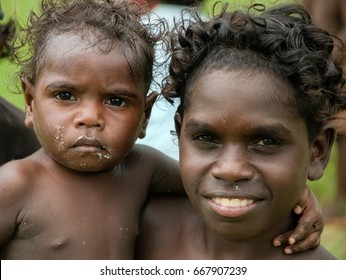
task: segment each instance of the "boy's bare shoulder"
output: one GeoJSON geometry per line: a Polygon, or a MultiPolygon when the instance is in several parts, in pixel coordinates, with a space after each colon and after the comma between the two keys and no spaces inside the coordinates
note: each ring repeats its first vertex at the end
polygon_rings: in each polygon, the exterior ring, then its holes
{"type": "Polygon", "coordinates": [[[295,260],[336,260],[336,257],[334,256],[327,250],[322,246],[320,246],[315,249],[302,252],[297,254],[291,255],[289,257],[295,260]]]}

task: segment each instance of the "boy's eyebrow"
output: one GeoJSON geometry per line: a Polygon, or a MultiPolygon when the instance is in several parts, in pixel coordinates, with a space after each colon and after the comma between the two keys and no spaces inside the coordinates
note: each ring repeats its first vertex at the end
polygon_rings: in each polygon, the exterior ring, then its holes
{"type": "MultiPolygon", "coordinates": [[[[255,132],[257,134],[269,135],[282,134],[290,136],[294,133],[288,128],[282,124],[280,123],[271,123],[273,124],[262,125],[264,124],[258,125],[254,127],[250,127],[251,131],[251,133],[255,132]]],[[[185,124],[186,128],[200,130],[212,130],[212,124],[209,125],[208,123],[199,121],[195,119],[190,120],[185,124]]],[[[250,128],[244,128],[244,131],[248,130],[250,128]]]]}
{"type": "Polygon", "coordinates": [[[185,126],[188,128],[195,129],[208,129],[209,125],[207,123],[203,122],[193,119],[192,120],[190,119],[191,120],[187,121],[185,126]]]}
{"type": "Polygon", "coordinates": [[[268,135],[280,133],[280,134],[291,135],[292,135],[292,131],[285,126],[280,123],[274,123],[276,124],[262,125],[256,127],[256,132],[260,134],[268,134],[268,135]]]}

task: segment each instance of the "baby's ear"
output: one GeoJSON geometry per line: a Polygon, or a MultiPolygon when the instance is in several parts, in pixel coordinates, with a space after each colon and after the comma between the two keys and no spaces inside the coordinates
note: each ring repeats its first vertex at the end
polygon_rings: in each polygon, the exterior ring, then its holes
{"type": "Polygon", "coordinates": [[[178,137],[180,137],[181,128],[182,122],[181,115],[178,113],[176,113],[174,118],[175,126],[175,130],[177,134],[178,137]]]}
{"type": "Polygon", "coordinates": [[[139,138],[141,139],[145,137],[146,133],[146,131],[149,121],[152,109],[153,106],[158,96],[158,93],[154,91],[150,95],[146,96],[145,101],[145,112],[144,110],[145,115],[145,119],[144,119],[140,133],[138,137],[139,138]]]}
{"type": "Polygon", "coordinates": [[[32,127],[33,125],[33,112],[34,100],[33,95],[34,87],[30,81],[25,77],[22,77],[21,80],[21,86],[24,94],[25,106],[25,125],[28,127],[32,127]]]}
{"type": "Polygon", "coordinates": [[[335,129],[330,126],[325,126],[317,136],[312,144],[311,148],[311,152],[310,165],[308,171],[308,180],[317,180],[321,178],[323,174],[325,168],[329,160],[333,143],[334,143],[336,134],[335,129]]]}

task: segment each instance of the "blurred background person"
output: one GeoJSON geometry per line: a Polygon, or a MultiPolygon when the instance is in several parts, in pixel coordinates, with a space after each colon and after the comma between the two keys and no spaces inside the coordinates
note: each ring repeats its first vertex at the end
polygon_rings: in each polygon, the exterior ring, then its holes
{"type": "MultiPolygon", "coordinates": [[[[24,125],[24,112],[0,96],[0,165],[1,165],[11,160],[23,158],[36,151],[40,146],[36,137],[32,129],[28,128],[24,125]]],[[[15,29],[13,21],[11,20],[3,24],[4,14],[0,4],[0,57],[1,61],[7,58],[11,55],[11,40],[14,35],[15,29]]]]}

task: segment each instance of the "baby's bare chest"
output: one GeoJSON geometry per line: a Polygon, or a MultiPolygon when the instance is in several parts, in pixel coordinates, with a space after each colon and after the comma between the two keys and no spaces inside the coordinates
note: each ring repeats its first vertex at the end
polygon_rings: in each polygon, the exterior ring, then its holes
{"type": "Polygon", "coordinates": [[[138,234],[138,227],[141,208],[144,200],[130,191],[117,191],[93,192],[56,192],[46,196],[38,195],[23,211],[15,237],[6,248],[8,258],[41,259],[132,259],[136,238],[138,234]]]}

